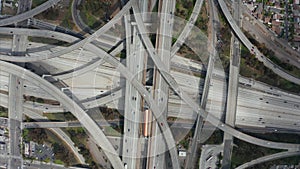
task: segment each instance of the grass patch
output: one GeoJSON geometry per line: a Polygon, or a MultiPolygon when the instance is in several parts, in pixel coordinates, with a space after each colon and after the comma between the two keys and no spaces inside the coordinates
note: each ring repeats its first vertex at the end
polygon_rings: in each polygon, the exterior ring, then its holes
{"type": "Polygon", "coordinates": [[[53,161],[55,164],[59,164],[64,165],[64,162],[58,159],[56,159],[53,161]]]}
{"type": "Polygon", "coordinates": [[[0,117],[4,117],[8,118],[8,109],[4,107],[0,106],[0,117]]]}
{"type": "Polygon", "coordinates": [[[1,110],[0,115],[0,117],[3,117],[8,118],[8,112],[2,112],[1,110]]]}
{"type": "Polygon", "coordinates": [[[48,1],[46,0],[32,0],[32,8],[34,8],[48,1]]]}
{"type": "Polygon", "coordinates": [[[77,119],[72,113],[68,112],[63,112],[65,113],[46,113],[44,114],[49,120],[54,121],[76,121],[77,119]]]}
{"type": "Polygon", "coordinates": [[[61,41],[54,39],[49,38],[33,37],[28,37],[28,40],[31,42],[40,43],[52,45],[59,46],[68,46],[69,43],[61,41]]]}
{"type": "Polygon", "coordinates": [[[111,136],[121,136],[121,133],[116,130],[116,129],[112,127],[106,126],[107,127],[103,127],[104,131],[105,134],[111,136]]]}

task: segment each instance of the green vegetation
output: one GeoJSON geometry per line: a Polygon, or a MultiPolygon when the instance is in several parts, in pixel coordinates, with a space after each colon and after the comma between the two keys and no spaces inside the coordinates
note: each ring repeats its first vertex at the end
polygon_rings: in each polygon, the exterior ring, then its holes
{"type": "Polygon", "coordinates": [[[300,78],[300,69],[297,68],[297,67],[290,64],[286,63],[282,61],[276,57],[274,51],[273,51],[265,46],[265,44],[261,44],[252,37],[248,32],[244,31],[244,32],[247,37],[251,42],[252,43],[267,57],[274,63],[279,66],[281,67],[288,72],[296,77],[300,78]]]}
{"type": "MultiPolygon", "coordinates": [[[[176,4],[175,15],[188,21],[193,11],[195,0],[178,0],[180,1],[176,1],[176,4]]],[[[196,25],[207,37],[207,26],[209,19],[207,13],[208,13],[207,10],[208,10],[204,0],[201,10],[195,23],[195,27],[196,25]]]]}
{"type": "Polygon", "coordinates": [[[32,0],[32,8],[34,8],[46,2],[48,0],[32,0]]]}
{"type": "Polygon", "coordinates": [[[94,168],[96,164],[93,160],[93,159],[87,147],[88,136],[85,131],[84,128],[66,128],[66,131],[72,140],[75,144],[80,150],[80,153],[84,156],[85,160],[85,162],[89,164],[90,167],[94,168]]]}
{"type": "Polygon", "coordinates": [[[196,54],[195,54],[193,50],[186,45],[184,43],[178,51],[179,54],[181,54],[179,55],[185,58],[192,59],[192,60],[202,62],[201,58],[196,54]]]}
{"type": "MultiPolygon", "coordinates": [[[[242,164],[263,156],[270,155],[272,154],[281,152],[282,150],[271,149],[262,147],[248,143],[235,139],[234,142],[236,146],[235,145],[233,149],[232,160],[232,168],[236,168],[238,166],[242,164]]],[[[267,133],[259,134],[247,133],[255,137],[272,141],[280,142],[293,143],[299,144],[300,142],[300,135],[298,134],[292,134],[280,133],[282,134],[276,133],[267,133]]],[[[251,167],[253,169],[263,169],[270,168],[272,165],[277,164],[275,165],[282,164],[298,164],[300,159],[300,156],[297,156],[288,158],[282,159],[280,159],[264,163],[251,167]]]]}
{"type": "Polygon", "coordinates": [[[237,145],[233,147],[232,158],[231,168],[235,168],[240,165],[244,163],[248,162],[254,159],[264,156],[280,152],[280,150],[271,149],[262,147],[245,142],[237,139],[234,139],[234,144],[237,145]]]}
{"type": "Polygon", "coordinates": [[[183,18],[187,20],[188,20],[192,12],[195,1],[196,0],[178,0],[177,2],[176,0],[175,15],[181,18],[183,18]]]}
{"type": "Polygon", "coordinates": [[[227,22],[223,13],[219,13],[220,23],[220,29],[219,31],[221,32],[219,36],[221,41],[220,42],[218,45],[217,49],[219,54],[220,60],[222,61],[222,65],[225,71],[225,72],[229,72],[230,58],[230,50],[231,38],[232,34],[228,23],[227,22]]]}
{"type": "Polygon", "coordinates": [[[56,159],[53,161],[53,162],[57,164],[65,165],[64,164],[64,162],[60,160],[56,159]]]}
{"type": "Polygon", "coordinates": [[[63,112],[65,113],[46,113],[45,115],[49,120],[54,121],[76,121],[77,119],[72,113],[68,112],[63,112]]]}
{"type": "Polygon", "coordinates": [[[126,49],[123,49],[119,54],[118,53],[116,57],[118,57],[122,59],[125,59],[126,57],[126,49]]]}
{"type": "Polygon", "coordinates": [[[264,134],[256,133],[248,133],[248,134],[253,136],[259,138],[272,141],[279,142],[289,143],[300,144],[300,134],[296,134],[282,133],[262,133],[264,134]]]}
{"type": "Polygon", "coordinates": [[[81,5],[77,8],[81,10],[82,10],[82,9],[87,11],[91,14],[97,16],[104,16],[107,11],[107,10],[112,4],[112,0],[102,0],[98,1],[92,0],[83,0],[81,5]]]}
{"type": "Polygon", "coordinates": [[[182,139],[179,143],[183,148],[187,150],[189,146],[190,140],[192,139],[193,135],[192,135],[194,131],[194,129],[193,129],[183,138],[185,139],[182,139]]]}
{"type": "Polygon", "coordinates": [[[35,128],[33,129],[23,129],[22,135],[23,137],[23,141],[27,142],[32,141],[36,142],[39,144],[41,144],[48,143],[52,145],[55,159],[54,162],[59,164],[63,164],[67,166],[72,165],[77,163],[75,158],[74,157],[74,156],[70,151],[66,145],[62,142],[60,140],[57,136],[48,130],[46,129],[35,128]]]}
{"type": "Polygon", "coordinates": [[[31,42],[33,42],[47,44],[61,46],[66,46],[69,44],[66,42],[61,41],[54,39],[49,38],[33,37],[28,37],[28,40],[31,42]]]}
{"type": "Polygon", "coordinates": [[[102,26],[103,24],[104,26],[104,22],[102,22],[99,20],[97,20],[97,18],[89,13],[89,12],[86,11],[81,13],[80,12],[82,19],[86,22],[84,23],[92,29],[98,28],[102,26]]]}
{"type": "Polygon", "coordinates": [[[105,107],[100,107],[100,109],[99,107],[100,111],[105,119],[107,120],[122,119],[123,117],[119,112],[117,109],[113,109],[105,107]]]}
{"type": "Polygon", "coordinates": [[[29,99],[29,101],[40,103],[44,103],[44,99],[40,98],[37,98],[33,96],[30,96],[29,99]]]}
{"type": "Polygon", "coordinates": [[[69,3],[69,7],[64,9],[62,21],[60,25],[61,26],[69,29],[72,30],[75,25],[73,22],[71,10],[70,5],[71,7],[71,0],[69,3]]]}
{"type": "Polygon", "coordinates": [[[157,13],[158,11],[158,7],[159,3],[156,3],[152,11],[153,13],[157,13]]]}
{"type": "Polygon", "coordinates": [[[213,133],[209,138],[209,139],[205,141],[205,144],[222,144],[223,140],[223,132],[221,130],[217,129],[213,132],[213,133]]]}
{"type": "Polygon", "coordinates": [[[255,79],[255,80],[260,81],[273,86],[290,92],[299,93],[300,89],[300,86],[284,79],[275,74],[273,71],[267,68],[253,55],[250,52],[245,46],[242,46],[241,55],[240,74],[243,76],[255,79]]]}
{"type": "Polygon", "coordinates": [[[89,0],[85,0],[83,1],[82,1],[80,6],[78,6],[79,11],[80,9],[80,14],[83,20],[89,27],[93,29],[98,28],[104,25],[105,24],[105,20],[108,20],[109,18],[110,13],[112,13],[112,5],[113,5],[111,0],[101,1],[89,0]]]}
{"type": "Polygon", "coordinates": [[[47,135],[45,129],[35,128],[33,129],[24,129],[22,134],[23,138],[24,141],[27,142],[32,141],[36,142],[40,144],[42,144],[47,141],[48,136],[47,135]]]}
{"type": "Polygon", "coordinates": [[[207,14],[208,12],[207,6],[205,2],[207,1],[204,1],[198,17],[195,23],[195,27],[196,25],[207,37],[208,35],[208,26],[209,18],[207,14]]]}
{"type": "Polygon", "coordinates": [[[4,117],[8,118],[8,109],[4,107],[0,106],[0,117],[4,117]]]}
{"type": "Polygon", "coordinates": [[[250,169],[264,169],[269,168],[274,165],[295,165],[299,164],[300,158],[300,156],[294,156],[296,157],[291,157],[287,158],[279,159],[272,161],[271,161],[257,165],[254,166],[249,168],[250,169]]]}
{"type": "Polygon", "coordinates": [[[104,129],[104,132],[105,134],[111,136],[121,136],[121,133],[124,131],[121,131],[121,128],[115,128],[107,126],[102,128],[104,129]]]}
{"type": "Polygon", "coordinates": [[[56,20],[59,16],[59,11],[58,7],[53,7],[46,10],[46,11],[42,13],[43,18],[47,19],[48,20],[56,20]]]}

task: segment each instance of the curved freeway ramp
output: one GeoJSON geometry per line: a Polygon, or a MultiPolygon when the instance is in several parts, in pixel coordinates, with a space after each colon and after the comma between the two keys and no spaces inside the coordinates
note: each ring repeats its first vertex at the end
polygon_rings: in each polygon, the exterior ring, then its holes
{"type": "MultiPolygon", "coordinates": [[[[131,2],[133,1],[129,1],[115,17],[109,22],[94,33],[90,36],[62,50],[55,52],[48,53],[44,55],[40,55],[30,56],[29,55],[23,56],[17,56],[11,55],[13,56],[4,55],[0,55],[0,60],[3,60],[15,62],[31,62],[49,59],[57,57],[67,53],[73,52],[72,51],[84,46],[85,44],[90,43],[110,29],[114,24],[116,24],[123,15],[128,12],[128,11],[131,7],[131,2]]],[[[11,35],[15,34],[12,30],[11,35]]],[[[27,12],[20,14],[22,15],[27,13],[27,12]]],[[[13,17],[17,17],[21,15],[17,15],[13,17]]],[[[66,34],[61,34],[64,35],[66,34]]],[[[58,38],[60,37],[55,37],[58,38]]]]}
{"type": "Polygon", "coordinates": [[[171,57],[173,57],[178,51],[189,35],[197,19],[203,4],[203,0],[197,0],[195,3],[192,13],[183,30],[180,34],[178,38],[174,44],[173,45],[171,51],[171,57]]]}
{"type": "MultiPolygon", "coordinates": [[[[300,145],[298,144],[282,143],[269,141],[257,138],[254,137],[241,132],[222,122],[218,118],[213,115],[208,114],[204,109],[200,107],[197,103],[180,88],[178,84],[174,79],[165,69],[166,66],[162,62],[158,56],[156,51],[153,46],[148,36],[145,34],[146,30],[145,26],[142,21],[141,15],[137,12],[138,8],[135,4],[133,7],[136,15],[135,17],[140,34],[143,41],[145,45],[145,47],[156,66],[163,77],[169,85],[180,98],[196,112],[204,118],[209,122],[223,131],[237,138],[250,143],[261,146],[271,148],[279,149],[296,150],[300,150],[300,145]]],[[[160,127],[164,127],[161,124],[160,127]]]]}
{"type": "MultiPolygon", "coordinates": [[[[85,164],[85,160],[83,156],[79,153],[79,150],[76,146],[75,148],[75,144],[65,132],[59,128],[50,128],[51,131],[56,134],[59,138],[65,142],[65,143],[71,150],[75,156],[81,164],[85,164]]],[[[28,109],[25,109],[24,113],[29,117],[36,120],[40,120],[41,119],[49,121],[47,118],[41,115],[40,114],[28,109]]]]}
{"type": "Polygon", "coordinates": [[[92,34],[93,32],[94,34],[94,31],[82,21],[82,19],[80,15],[80,11],[77,8],[78,4],[79,6],[81,2],[81,0],[73,0],[71,6],[71,10],[72,18],[76,26],[80,29],[86,33],[92,34]]]}
{"type": "Polygon", "coordinates": [[[258,164],[266,162],[271,161],[278,159],[294,156],[296,156],[300,155],[300,151],[285,151],[287,152],[282,152],[266,156],[262,157],[259,158],[246,163],[236,168],[237,169],[243,169],[251,167],[258,164]]]}
{"type": "MultiPolygon", "coordinates": [[[[123,65],[111,55],[107,53],[101,49],[91,44],[87,43],[84,47],[84,49],[91,51],[99,57],[102,58],[113,66],[117,68],[117,69],[127,80],[131,81],[132,85],[136,88],[143,97],[150,107],[155,117],[157,117],[158,119],[157,120],[161,126],[161,130],[162,130],[168,144],[169,149],[173,151],[173,154],[177,156],[177,154],[176,145],[174,140],[170,129],[166,120],[162,118],[159,118],[158,117],[160,117],[160,110],[157,105],[152,98],[147,94],[149,93],[145,87],[135,79],[133,74],[123,65]]],[[[65,41],[71,40],[70,39],[71,35],[68,35],[61,33],[56,32],[55,34],[60,35],[60,39],[64,39],[63,37],[65,36],[70,37],[65,39],[65,41]]],[[[22,30],[21,33],[26,34],[26,29],[16,29],[14,33],[18,32],[18,30],[22,30]]],[[[31,30],[27,29],[29,33],[30,32],[38,32],[42,30],[31,30]]],[[[56,36],[52,36],[50,37],[54,39],[58,37],[56,36]]],[[[78,38],[74,37],[73,38],[72,42],[78,38]]],[[[41,37],[44,35],[38,35],[41,37]]],[[[50,91],[52,90],[48,90],[46,91],[50,91]]],[[[2,62],[5,63],[7,62],[2,62]]],[[[178,164],[178,159],[177,162],[178,164]]]]}
{"type": "Polygon", "coordinates": [[[32,17],[38,14],[57,4],[60,0],[48,0],[48,1],[35,8],[21,14],[10,17],[0,20],[0,26],[3,26],[12,24],[23,21],[32,17]]]}
{"type": "Polygon", "coordinates": [[[102,131],[89,115],[78,105],[70,98],[59,90],[59,89],[37,75],[27,70],[13,64],[2,61],[0,61],[0,70],[3,71],[8,72],[32,82],[33,84],[38,85],[46,91],[50,91],[48,92],[61,103],[66,106],[69,111],[74,115],[87,130],[92,136],[96,141],[96,142],[104,151],[107,157],[110,161],[113,167],[119,169],[124,168],[123,164],[120,158],[112,145],[102,131]]]}
{"type": "MultiPolygon", "coordinates": [[[[274,73],[287,80],[296,84],[300,85],[300,79],[296,77],[285,71],[285,70],[274,63],[269,59],[266,57],[255,47],[254,50],[256,58],[264,64],[267,68],[271,69],[274,73]]],[[[253,49],[254,46],[244,34],[236,23],[229,11],[224,1],[222,0],[218,0],[220,6],[226,18],[232,29],[236,35],[241,41],[249,50],[253,49]]]]}
{"type": "MultiPolygon", "coordinates": [[[[176,92],[194,111],[198,112],[202,116],[211,123],[216,126],[223,131],[229,133],[235,137],[250,143],[261,146],[270,148],[281,149],[300,149],[300,145],[295,144],[283,143],[273,142],[256,138],[243,133],[219,121],[217,117],[210,115],[206,112],[186,94],[179,88],[177,82],[172,78],[170,74],[167,74],[164,70],[164,65],[156,55],[153,55],[156,53],[153,47],[151,48],[150,41],[146,43],[148,51],[150,49],[150,53],[158,68],[162,73],[163,77],[167,80],[168,83],[176,92]]],[[[133,78],[134,76],[130,73],[128,69],[112,56],[108,54],[104,51],[91,44],[87,44],[84,48],[94,53],[101,58],[102,58],[107,62],[116,67],[118,71],[122,73],[124,77],[132,82],[133,86],[135,86],[139,92],[145,99],[149,103],[150,107],[153,106],[159,112],[157,107],[154,103],[153,99],[147,96],[148,91],[143,87],[143,85],[138,82],[133,78]]],[[[63,36],[66,34],[58,33],[59,35],[63,36]]],[[[30,30],[33,31],[41,31],[39,30],[30,30]]],[[[164,125],[163,121],[160,122],[164,125]]],[[[163,129],[167,129],[164,126],[163,129]]],[[[74,36],[74,40],[76,39],[74,36]]],[[[175,143],[172,144],[175,145],[175,143]]]]}

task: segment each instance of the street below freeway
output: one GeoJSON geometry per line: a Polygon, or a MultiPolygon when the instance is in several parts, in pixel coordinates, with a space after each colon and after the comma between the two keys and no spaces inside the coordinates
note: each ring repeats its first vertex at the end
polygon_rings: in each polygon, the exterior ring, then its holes
{"type": "MultiPolygon", "coordinates": [[[[131,3],[134,1],[129,1],[114,18],[113,18],[105,25],[95,32],[95,33],[88,37],[62,50],[57,51],[48,53],[45,55],[28,55],[31,57],[22,57],[11,55],[9,56],[0,54],[0,59],[2,60],[20,62],[31,62],[43,60],[57,57],[67,53],[73,52],[72,51],[81,47],[88,43],[92,42],[93,41],[108,30],[115,24],[116,24],[123,15],[129,11],[127,10],[131,7],[131,3]]],[[[47,34],[52,31],[44,31],[44,35],[39,34],[39,36],[49,36],[49,38],[62,38],[59,40],[69,42],[71,37],[74,41],[79,39],[69,35],[63,34],[56,32],[52,32],[52,34],[47,34]],[[63,36],[55,36],[55,34],[59,34],[63,36]]],[[[24,13],[13,17],[8,18],[8,19],[16,17],[24,18],[24,17],[20,15],[27,15],[29,14],[27,13],[32,11],[31,9],[30,11],[24,13]]],[[[23,34],[28,34],[26,35],[30,36],[28,33],[33,29],[28,29],[28,32],[23,32],[23,34]]],[[[46,2],[46,3],[50,2],[50,5],[54,0],[50,0],[46,2]]],[[[9,30],[10,34],[14,34],[14,31],[9,30]]],[[[0,21],[0,25],[1,27],[1,21],[5,21],[7,20],[5,19],[0,21]]],[[[33,9],[33,10],[39,8],[37,7],[33,9]]],[[[8,29],[13,29],[11,28],[5,28],[8,29]]],[[[41,6],[45,4],[44,2],[41,6]]],[[[9,23],[12,21],[7,21],[9,23]]],[[[60,0],[55,0],[58,1],[60,0]]]]}
{"type": "MultiPolygon", "coordinates": [[[[215,58],[217,53],[215,48],[215,44],[217,40],[216,37],[216,32],[217,32],[215,23],[217,19],[216,18],[214,9],[214,5],[212,1],[209,1],[210,12],[211,14],[210,21],[211,30],[209,38],[210,43],[209,47],[210,54],[207,69],[204,83],[200,102],[200,106],[205,110],[207,105],[207,100],[209,93],[209,89],[211,85],[212,75],[215,63],[215,58]]],[[[203,117],[198,114],[197,116],[196,125],[191,145],[189,147],[186,161],[185,166],[186,169],[193,168],[194,165],[197,157],[198,143],[198,142],[202,136],[203,138],[203,132],[202,132],[204,124],[204,120],[203,117]]]]}
{"type": "MultiPolygon", "coordinates": [[[[187,95],[180,88],[174,79],[167,73],[166,73],[164,64],[160,61],[154,48],[149,38],[150,37],[146,37],[144,24],[141,19],[141,16],[137,14],[135,16],[140,33],[147,50],[150,56],[164,78],[168,83],[173,90],[179,95],[181,99],[202,116],[208,121],[223,131],[228,133],[234,136],[239,139],[246,141],[250,143],[266,147],[272,148],[295,149],[299,149],[300,147],[300,146],[295,144],[293,145],[285,143],[280,143],[268,141],[260,139],[250,136],[235,129],[221,122],[220,121],[219,119],[212,115],[208,116],[207,112],[205,111],[187,95]]],[[[134,12],[138,13],[138,9],[137,6],[133,5],[133,8],[134,12]]],[[[171,155],[172,161],[173,162],[175,161],[174,157],[177,157],[171,155]]]]}
{"type": "Polygon", "coordinates": [[[272,49],[275,53],[276,57],[284,61],[289,61],[290,64],[294,65],[299,68],[300,64],[299,60],[300,56],[299,52],[295,51],[288,43],[285,39],[281,39],[279,38],[272,32],[260,21],[256,19],[251,15],[251,11],[242,3],[240,3],[240,7],[243,14],[243,22],[242,26],[245,30],[250,32],[250,34],[255,35],[255,39],[261,43],[261,44],[265,44],[267,48],[272,49]]]}
{"type": "Polygon", "coordinates": [[[23,105],[23,79],[20,78],[14,75],[10,75],[9,92],[9,98],[8,111],[9,123],[8,121],[9,129],[9,142],[8,146],[9,154],[9,159],[8,164],[9,168],[17,168],[22,166],[21,144],[22,143],[21,126],[22,121],[23,105]]]}
{"type": "MultiPolygon", "coordinates": [[[[63,141],[65,142],[65,143],[73,153],[75,157],[78,161],[81,164],[85,164],[85,160],[83,156],[78,152],[80,151],[79,148],[75,147],[75,144],[71,139],[64,131],[59,128],[48,126],[47,128],[55,134],[63,141]]],[[[44,122],[42,123],[47,123],[48,119],[36,111],[28,109],[24,109],[24,114],[28,116],[28,117],[37,121],[36,123],[41,120],[44,122]]],[[[28,128],[26,122],[23,122],[22,124],[22,128],[28,128]]],[[[53,126],[53,124],[57,126],[58,125],[54,122],[50,122],[53,126]]],[[[38,128],[39,127],[34,124],[34,128],[38,128]]],[[[79,122],[78,122],[79,124],[81,123],[79,122]]],[[[58,127],[60,127],[59,125],[58,127]]]]}
{"type": "MultiPolygon", "coordinates": [[[[175,8],[176,0],[164,0],[166,1],[158,0],[159,19],[160,18],[159,22],[159,26],[157,31],[156,44],[156,49],[161,61],[165,63],[166,67],[166,71],[170,72],[171,62],[171,52],[173,31],[174,17],[173,13],[175,12],[175,8]]],[[[167,145],[165,143],[164,138],[163,138],[157,122],[156,122],[154,117],[152,122],[151,120],[152,129],[151,132],[152,138],[148,142],[148,168],[160,168],[171,167],[168,163],[166,159],[167,153],[156,153],[160,150],[166,150],[167,145]]],[[[161,110],[161,116],[166,119],[168,114],[168,99],[169,87],[165,80],[163,79],[158,70],[154,67],[153,77],[154,75],[153,82],[152,94],[154,97],[155,101],[161,110]]],[[[178,166],[173,166],[174,167],[178,166]]]]}
{"type": "MultiPolygon", "coordinates": [[[[122,89],[125,94],[124,103],[124,130],[123,138],[124,136],[122,147],[122,157],[124,164],[126,163],[128,168],[137,169],[135,168],[140,168],[141,158],[141,149],[143,149],[139,139],[141,134],[140,123],[143,118],[143,101],[137,90],[131,85],[130,81],[121,78],[120,83],[121,85],[126,84],[122,89]]],[[[144,51],[142,43],[140,39],[135,25],[132,25],[133,19],[129,16],[125,16],[124,19],[126,33],[126,37],[125,42],[127,47],[126,52],[126,65],[131,73],[136,75],[135,77],[139,83],[144,83],[144,78],[143,76],[146,69],[147,57],[144,51]]],[[[143,12],[148,12],[148,4],[146,0],[140,0],[140,7],[143,12]]]]}
{"type": "MultiPolygon", "coordinates": [[[[295,106],[300,105],[298,104],[299,96],[287,93],[262,83],[250,79],[240,78],[240,84],[242,88],[239,89],[237,124],[241,126],[246,126],[248,125],[265,127],[263,126],[273,127],[277,120],[279,120],[281,125],[276,127],[285,128],[291,127],[291,129],[297,129],[297,122],[298,116],[296,112],[300,111],[295,106]],[[281,115],[281,118],[274,116],[272,117],[272,113],[278,114],[278,116],[283,113],[280,112],[285,112],[285,115],[281,115]],[[259,121],[259,118],[266,119],[265,124],[259,121]],[[267,118],[268,115],[273,118],[267,118]],[[255,114],[252,118],[253,112],[255,114]],[[254,119],[257,119],[255,123],[254,119]]],[[[222,92],[224,85],[224,80],[218,80],[218,76],[216,76],[217,70],[213,74],[211,90],[208,99],[208,106],[207,110],[217,116],[218,116],[218,112],[223,111],[218,107],[223,105],[224,97],[224,92],[222,92]]],[[[182,105],[181,112],[180,114],[178,107],[180,104],[179,100],[175,97],[171,97],[169,104],[169,116],[188,118],[193,119],[194,116],[190,108],[186,105],[182,105]],[[173,104],[178,103],[177,105],[173,104]]],[[[105,104],[110,107],[114,107],[113,101],[123,96],[118,92],[93,101],[90,101],[83,104],[89,108],[100,106],[105,104]]],[[[64,112],[66,108],[58,106],[52,106],[43,104],[28,102],[24,104],[27,108],[33,108],[48,112],[64,112]]],[[[180,73],[171,73],[179,83],[180,81],[180,87],[183,84],[191,84],[192,85],[198,83],[191,80],[191,76],[180,73]],[[185,79],[190,79],[187,83],[185,79]]],[[[192,93],[197,92],[198,88],[192,89],[189,85],[187,90],[183,90],[192,93]]],[[[6,99],[2,99],[3,105],[6,99]]],[[[30,85],[27,81],[23,83],[30,85]]],[[[6,78],[0,78],[4,80],[6,78]]]]}
{"type": "MultiPolygon", "coordinates": [[[[228,87],[226,108],[225,117],[225,123],[229,125],[234,128],[235,126],[236,117],[237,109],[238,89],[239,85],[239,78],[240,62],[241,58],[240,43],[238,38],[232,33],[230,48],[230,63],[229,74],[228,87]]],[[[222,168],[227,169],[225,168],[230,168],[231,164],[231,157],[233,146],[233,138],[230,134],[226,133],[224,133],[223,140],[223,155],[222,168]]],[[[233,0],[231,5],[234,10],[233,11],[233,16],[236,23],[239,27],[241,25],[240,18],[239,0],[233,0]]]]}
{"type": "Polygon", "coordinates": [[[239,27],[233,18],[228,9],[224,1],[225,0],[218,0],[218,2],[226,18],[232,29],[238,37],[243,44],[247,47],[250,52],[252,49],[257,59],[263,63],[267,68],[271,69],[274,73],[283,78],[287,80],[296,84],[300,84],[300,78],[294,76],[289,73],[279,66],[274,63],[260,52],[250,41],[244,34],[239,27]]]}
{"type": "Polygon", "coordinates": [[[14,75],[19,76],[29,81],[30,81],[36,85],[39,85],[47,91],[51,91],[51,95],[56,98],[70,110],[73,114],[85,127],[95,139],[96,140],[98,145],[104,150],[105,150],[107,158],[111,161],[112,165],[117,168],[122,168],[124,167],[120,159],[121,158],[116,157],[116,154],[114,149],[103,133],[99,128],[97,124],[86,114],[84,110],[83,110],[76,104],[68,96],[63,93],[59,89],[52,85],[48,82],[37,75],[27,70],[6,62],[0,61],[0,66],[1,64],[0,70],[8,72],[14,75]]]}

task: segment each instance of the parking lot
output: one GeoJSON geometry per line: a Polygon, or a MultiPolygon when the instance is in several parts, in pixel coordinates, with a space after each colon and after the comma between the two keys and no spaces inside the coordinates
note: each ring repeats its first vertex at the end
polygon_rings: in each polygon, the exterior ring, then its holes
{"type": "Polygon", "coordinates": [[[47,160],[45,159],[50,159],[50,161],[53,161],[54,157],[54,155],[51,147],[46,146],[48,145],[42,144],[43,145],[39,144],[35,144],[35,152],[33,153],[33,157],[34,157],[39,160],[42,161],[47,160]]]}

